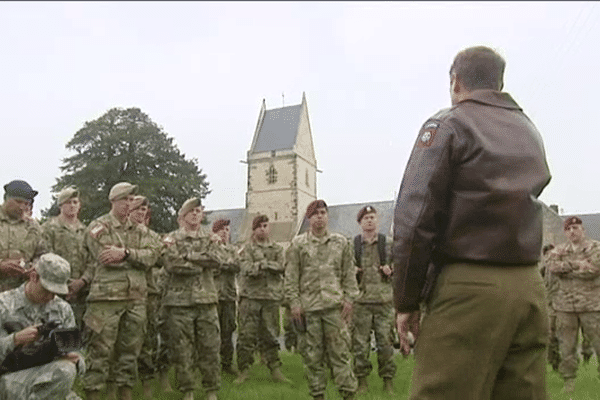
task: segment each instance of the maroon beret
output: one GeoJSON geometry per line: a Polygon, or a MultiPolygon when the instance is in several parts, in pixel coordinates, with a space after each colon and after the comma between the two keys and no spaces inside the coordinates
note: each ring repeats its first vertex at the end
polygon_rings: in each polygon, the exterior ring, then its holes
{"type": "Polygon", "coordinates": [[[362,219],[366,214],[371,213],[377,213],[377,210],[372,206],[370,205],[366,205],[368,206],[365,206],[358,212],[357,217],[357,222],[360,223],[362,219]]]}
{"type": "Polygon", "coordinates": [[[564,230],[566,230],[572,225],[580,224],[581,225],[583,224],[581,219],[579,217],[575,216],[572,216],[565,219],[564,224],[564,230]]]}
{"type": "Polygon", "coordinates": [[[307,207],[306,212],[306,216],[307,218],[311,218],[314,213],[315,213],[317,209],[322,208],[323,208],[327,209],[327,205],[324,200],[315,200],[310,203],[307,207]]]}
{"type": "Polygon", "coordinates": [[[252,230],[254,230],[258,228],[261,224],[269,221],[268,217],[265,215],[258,215],[253,219],[252,224],[252,230]]]}
{"type": "Polygon", "coordinates": [[[230,224],[230,220],[226,219],[219,219],[215,221],[212,226],[212,232],[216,233],[217,232],[219,231],[230,224]]]}

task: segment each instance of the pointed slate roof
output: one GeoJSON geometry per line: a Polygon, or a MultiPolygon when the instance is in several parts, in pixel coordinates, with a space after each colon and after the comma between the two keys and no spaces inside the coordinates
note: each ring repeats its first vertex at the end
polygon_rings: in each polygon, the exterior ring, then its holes
{"type": "Polygon", "coordinates": [[[251,152],[256,153],[278,150],[292,149],[295,145],[300,119],[302,104],[300,104],[265,111],[261,126],[251,152]]]}

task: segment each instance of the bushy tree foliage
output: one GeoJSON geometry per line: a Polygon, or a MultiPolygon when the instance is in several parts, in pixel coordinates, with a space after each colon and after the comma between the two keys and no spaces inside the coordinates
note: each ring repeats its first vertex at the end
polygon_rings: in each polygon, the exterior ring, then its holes
{"type": "MultiPolygon", "coordinates": [[[[110,210],[108,195],[112,186],[119,182],[126,181],[139,186],[139,194],[146,196],[150,202],[152,210],[151,228],[159,232],[166,232],[176,229],[176,212],[186,199],[194,196],[204,198],[209,192],[205,174],[198,168],[197,159],[186,159],[163,129],[138,108],[113,108],[97,119],[86,123],[67,144],[66,148],[74,152],[72,156],[63,159],[63,164],[60,168],[63,174],[52,188],[54,194],[68,186],[75,186],[80,190],[83,206],[79,218],[86,224],[110,210]]],[[[44,216],[59,214],[55,201],[53,206],[43,212],[44,216]]]]}

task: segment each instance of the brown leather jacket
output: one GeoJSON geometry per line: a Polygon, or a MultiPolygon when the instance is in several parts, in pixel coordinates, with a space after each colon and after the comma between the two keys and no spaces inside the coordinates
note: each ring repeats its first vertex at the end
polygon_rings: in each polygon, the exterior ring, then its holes
{"type": "Polygon", "coordinates": [[[454,261],[462,261],[502,265],[535,264],[540,258],[543,226],[542,204],[536,199],[551,179],[541,136],[535,126],[509,94],[492,90],[475,90],[469,97],[450,108],[440,111],[426,122],[420,131],[405,171],[395,208],[393,257],[394,265],[394,295],[396,309],[401,312],[417,310],[425,284],[428,267],[432,263],[439,265],[454,261]]]}

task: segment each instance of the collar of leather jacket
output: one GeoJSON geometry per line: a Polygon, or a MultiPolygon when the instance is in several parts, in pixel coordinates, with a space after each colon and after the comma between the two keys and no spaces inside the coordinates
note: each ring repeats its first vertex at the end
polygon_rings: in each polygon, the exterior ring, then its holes
{"type": "Polygon", "coordinates": [[[517,109],[522,111],[522,109],[516,102],[509,93],[488,89],[482,89],[478,90],[474,90],[468,94],[467,98],[463,99],[460,103],[468,101],[472,101],[481,103],[493,106],[505,108],[510,109],[517,109]]]}

